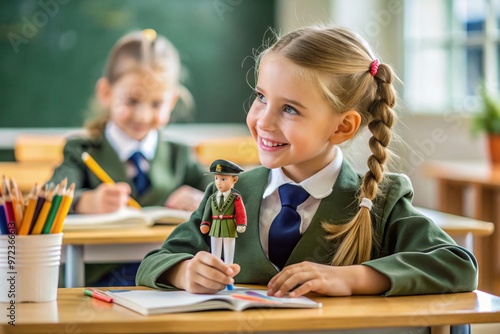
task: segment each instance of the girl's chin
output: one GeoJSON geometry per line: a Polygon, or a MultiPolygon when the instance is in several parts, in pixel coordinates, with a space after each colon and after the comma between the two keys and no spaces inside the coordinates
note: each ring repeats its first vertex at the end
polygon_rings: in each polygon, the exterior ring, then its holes
{"type": "Polygon", "coordinates": [[[128,133],[130,137],[131,137],[136,140],[139,141],[145,138],[149,132],[149,130],[141,129],[131,129],[128,133]]]}
{"type": "Polygon", "coordinates": [[[259,160],[261,165],[269,169],[271,169],[281,167],[281,165],[276,162],[276,160],[269,157],[265,156],[265,154],[259,154],[259,160]]]}

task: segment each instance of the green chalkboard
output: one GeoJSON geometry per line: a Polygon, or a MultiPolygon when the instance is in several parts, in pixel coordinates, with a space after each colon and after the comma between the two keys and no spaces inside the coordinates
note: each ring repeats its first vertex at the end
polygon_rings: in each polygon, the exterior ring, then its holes
{"type": "Polygon", "coordinates": [[[195,98],[196,108],[189,117],[177,117],[177,122],[243,122],[251,91],[247,83],[247,76],[253,65],[252,51],[260,46],[267,30],[274,25],[274,1],[266,0],[41,0],[12,1],[0,1],[0,23],[2,27],[2,37],[0,44],[1,87],[0,92],[0,128],[49,127],[80,127],[87,116],[86,109],[93,93],[96,80],[101,76],[107,54],[116,40],[126,33],[136,29],[152,28],[171,40],[180,52],[187,76],[185,84],[195,98]]]}

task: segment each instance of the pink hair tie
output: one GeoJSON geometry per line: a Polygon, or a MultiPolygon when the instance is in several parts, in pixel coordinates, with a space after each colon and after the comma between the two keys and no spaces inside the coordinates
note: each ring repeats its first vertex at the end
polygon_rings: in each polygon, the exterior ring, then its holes
{"type": "Polygon", "coordinates": [[[379,66],[379,61],[378,59],[374,59],[371,64],[370,67],[369,71],[372,76],[375,76],[377,74],[379,66]]]}

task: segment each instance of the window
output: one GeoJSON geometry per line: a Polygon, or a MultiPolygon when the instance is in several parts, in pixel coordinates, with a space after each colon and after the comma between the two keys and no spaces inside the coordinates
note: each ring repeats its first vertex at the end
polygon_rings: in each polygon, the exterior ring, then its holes
{"type": "Polygon", "coordinates": [[[404,96],[408,108],[416,112],[439,113],[450,111],[469,112],[479,108],[479,87],[484,81],[489,90],[497,92],[499,88],[500,37],[500,0],[420,0],[418,1],[405,1],[405,23],[404,27],[405,45],[404,96]]]}

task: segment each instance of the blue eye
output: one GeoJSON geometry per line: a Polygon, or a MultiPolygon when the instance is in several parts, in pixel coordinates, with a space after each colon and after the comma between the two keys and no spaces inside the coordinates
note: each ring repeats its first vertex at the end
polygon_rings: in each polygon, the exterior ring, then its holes
{"type": "Polygon", "coordinates": [[[285,105],[284,108],[284,112],[289,113],[287,114],[297,115],[300,113],[294,108],[288,105],[285,105]]]}
{"type": "Polygon", "coordinates": [[[258,92],[255,92],[256,97],[259,101],[263,103],[267,103],[267,101],[264,95],[258,92]]]}

